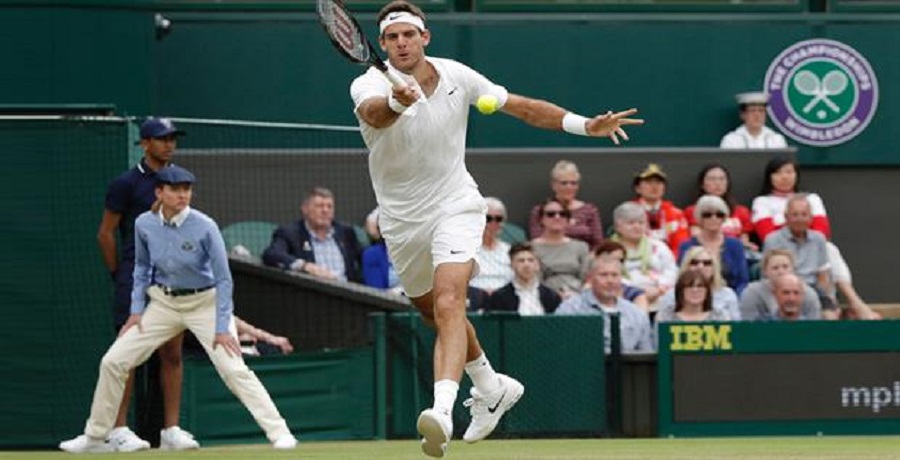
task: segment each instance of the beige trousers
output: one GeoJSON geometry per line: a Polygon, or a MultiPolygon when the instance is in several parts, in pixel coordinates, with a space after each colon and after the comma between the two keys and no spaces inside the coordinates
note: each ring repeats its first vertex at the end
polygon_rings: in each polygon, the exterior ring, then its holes
{"type": "MultiPolygon", "coordinates": [[[[165,295],[160,288],[153,286],[147,290],[150,299],[141,321],[142,331],[134,326],[116,340],[101,360],[99,375],[89,418],[86,423],[85,434],[95,438],[105,438],[113,427],[129,371],[147,360],[159,346],[185,329],[189,329],[201,343],[227,387],[239,398],[272,442],[291,433],[266,390],[252,371],[248,368],[240,355],[230,357],[222,345],[212,349],[215,336],[215,289],[187,296],[173,297],[165,295]]],[[[230,333],[236,337],[235,323],[233,318],[229,327],[230,333]]]]}

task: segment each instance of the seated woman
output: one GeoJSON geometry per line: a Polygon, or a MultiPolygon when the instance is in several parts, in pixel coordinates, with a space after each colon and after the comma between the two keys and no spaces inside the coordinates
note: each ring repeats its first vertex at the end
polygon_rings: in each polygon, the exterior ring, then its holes
{"type": "Polygon", "coordinates": [[[626,252],[623,283],[643,289],[650,305],[650,310],[655,310],[659,299],[674,286],[678,271],[674,256],[665,242],[647,236],[647,214],[640,204],[633,202],[626,202],[619,205],[614,212],[615,233],[611,239],[621,244],[625,248],[626,252]]]}
{"type": "Polygon", "coordinates": [[[699,226],[699,232],[689,240],[682,243],[679,248],[679,258],[691,247],[701,246],[705,248],[720,261],[722,273],[729,287],[739,294],[746,286],[749,281],[748,268],[743,245],[741,240],[726,235],[723,230],[725,220],[729,214],[729,208],[723,199],[710,195],[705,195],[698,200],[694,210],[694,217],[699,226]]]}
{"type": "MultiPolygon", "coordinates": [[[[778,315],[778,305],[774,293],[773,281],[782,275],[794,273],[794,259],[791,251],[780,249],[776,249],[765,252],[761,263],[763,279],[750,283],[741,295],[740,300],[741,315],[744,320],[755,321],[764,321],[771,320],[778,315]]],[[[811,286],[804,284],[804,299],[800,315],[801,319],[822,319],[821,303],[815,290],[811,286]]]]}
{"type": "Polygon", "coordinates": [[[698,271],[688,270],[681,273],[673,290],[675,302],[671,309],[660,310],[656,317],[656,323],[671,322],[730,321],[730,317],[726,311],[714,308],[712,300],[712,286],[709,279],[698,271]]]}
{"type": "Polygon", "coordinates": [[[541,236],[532,240],[533,249],[541,263],[543,280],[545,285],[555,290],[564,298],[580,291],[589,268],[591,260],[589,248],[585,242],[568,237],[565,232],[571,215],[560,202],[552,198],[546,201],[541,207],[541,225],[543,229],[541,236]]]}
{"type": "Polygon", "coordinates": [[[486,223],[483,233],[482,246],[476,256],[476,260],[479,268],[479,273],[471,279],[469,285],[483,291],[488,295],[511,281],[513,276],[510,259],[510,245],[499,239],[498,235],[501,233],[507,214],[505,204],[496,197],[486,197],[485,201],[487,206],[486,223]]]}
{"type": "MultiPolygon", "coordinates": [[[[750,209],[740,204],[731,193],[731,184],[730,173],[726,167],[719,163],[711,163],[702,168],[697,178],[697,200],[705,195],[716,196],[724,200],[731,213],[723,221],[722,230],[726,236],[740,239],[747,250],[752,252],[759,251],[759,246],[751,240],[751,235],[754,231],[750,209]]],[[[695,235],[700,232],[699,224],[694,214],[696,203],[685,208],[685,215],[691,230],[691,234],[695,235]]]]}
{"type": "MultiPolygon", "coordinates": [[[[570,212],[569,222],[566,230],[566,236],[583,241],[591,248],[596,247],[603,239],[603,228],[598,207],[594,204],[577,199],[581,176],[576,165],[570,161],[562,160],[555,165],[551,172],[551,187],[553,192],[552,197],[564,206],[566,210],[570,212]]],[[[537,205],[531,211],[529,221],[529,234],[532,239],[539,237],[544,230],[541,225],[542,217],[540,213],[541,205],[537,205]]]]}
{"type": "MultiPolygon", "coordinates": [[[[696,246],[687,250],[682,259],[680,269],[680,274],[691,271],[697,272],[703,275],[709,282],[712,294],[712,305],[714,309],[725,312],[730,320],[741,320],[738,297],[732,289],[727,286],[721,274],[718,259],[710,254],[709,250],[701,246],[696,246]]],[[[661,299],[659,308],[660,312],[672,310],[676,304],[675,294],[670,291],[661,299]]]]}
{"type": "MultiPolygon", "coordinates": [[[[752,218],[755,230],[760,242],[764,242],[769,235],[785,225],[785,210],[789,198],[799,192],[799,169],[796,160],[789,156],[778,156],[768,162],[765,169],[761,194],[754,199],[752,207],[752,218]]],[[[821,232],[828,241],[828,253],[832,271],[831,276],[836,288],[845,298],[849,306],[851,316],[862,319],[877,319],[881,317],[869,307],[856,291],[853,285],[850,271],[838,248],[831,241],[831,226],[823,201],[820,196],[814,193],[807,193],[807,199],[810,204],[812,215],[810,229],[821,232]]],[[[835,292],[828,294],[834,297],[835,292]]]]}

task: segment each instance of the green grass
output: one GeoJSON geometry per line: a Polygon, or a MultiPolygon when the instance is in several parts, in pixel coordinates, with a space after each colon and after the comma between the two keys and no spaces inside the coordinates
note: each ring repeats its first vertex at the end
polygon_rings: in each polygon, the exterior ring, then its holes
{"type": "MultiPolygon", "coordinates": [[[[453,442],[446,458],[452,460],[660,460],[755,460],[759,459],[842,460],[900,459],[900,437],[893,436],[871,437],[854,437],[719,438],[687,439],[631,439],[491,440],[472,445],[468,445],[458,440],[453,442]]],[[[193,459],[236,460],[277,459],[295,459],[312,460],[355,459],[426,460],[415,441],[360,441],[356,442],[304,442],[294,452],[273,451],[268,445],[211,447],[189,452],[164,452],[155,450],[131,454],[73,455],[60,452],[0,452],[0,458],[32,460],[71,458],[76,459],[165,459],[170,460],[193,459]]]]}

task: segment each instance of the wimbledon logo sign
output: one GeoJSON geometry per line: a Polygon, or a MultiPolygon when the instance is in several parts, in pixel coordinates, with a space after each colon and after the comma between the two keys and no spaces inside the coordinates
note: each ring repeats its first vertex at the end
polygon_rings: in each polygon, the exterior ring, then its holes
{"type": "Polygon", "coordinates": [[[770,95],[768,110],[769,116],[782,132],[800,143],[816,146],[831,146],[844,143],[861,133],[873,118],[876,111],[878,100],[878,86],[876,76],[866,59],[853,48],[840,42],[824,39],[811,39],[794,44],[782,52],[771,64],[765,76],[765,89],[770,95]]]}

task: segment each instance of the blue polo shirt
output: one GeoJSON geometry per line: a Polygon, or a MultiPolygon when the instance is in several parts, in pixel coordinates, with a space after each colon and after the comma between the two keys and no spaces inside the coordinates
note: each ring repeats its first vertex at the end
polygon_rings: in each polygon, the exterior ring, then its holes
{"type": "Polygon", "coordinates": [[[105,209],[122,215],[118,228],[120,240],[120,257],[122,262],[134,262],[134,223],[137,217],[144,212],[148,211],[156,199],[155,192],[156,173],[142,159],[137,165],[119,176],[109,185],[105,199],[105,209]]]}

